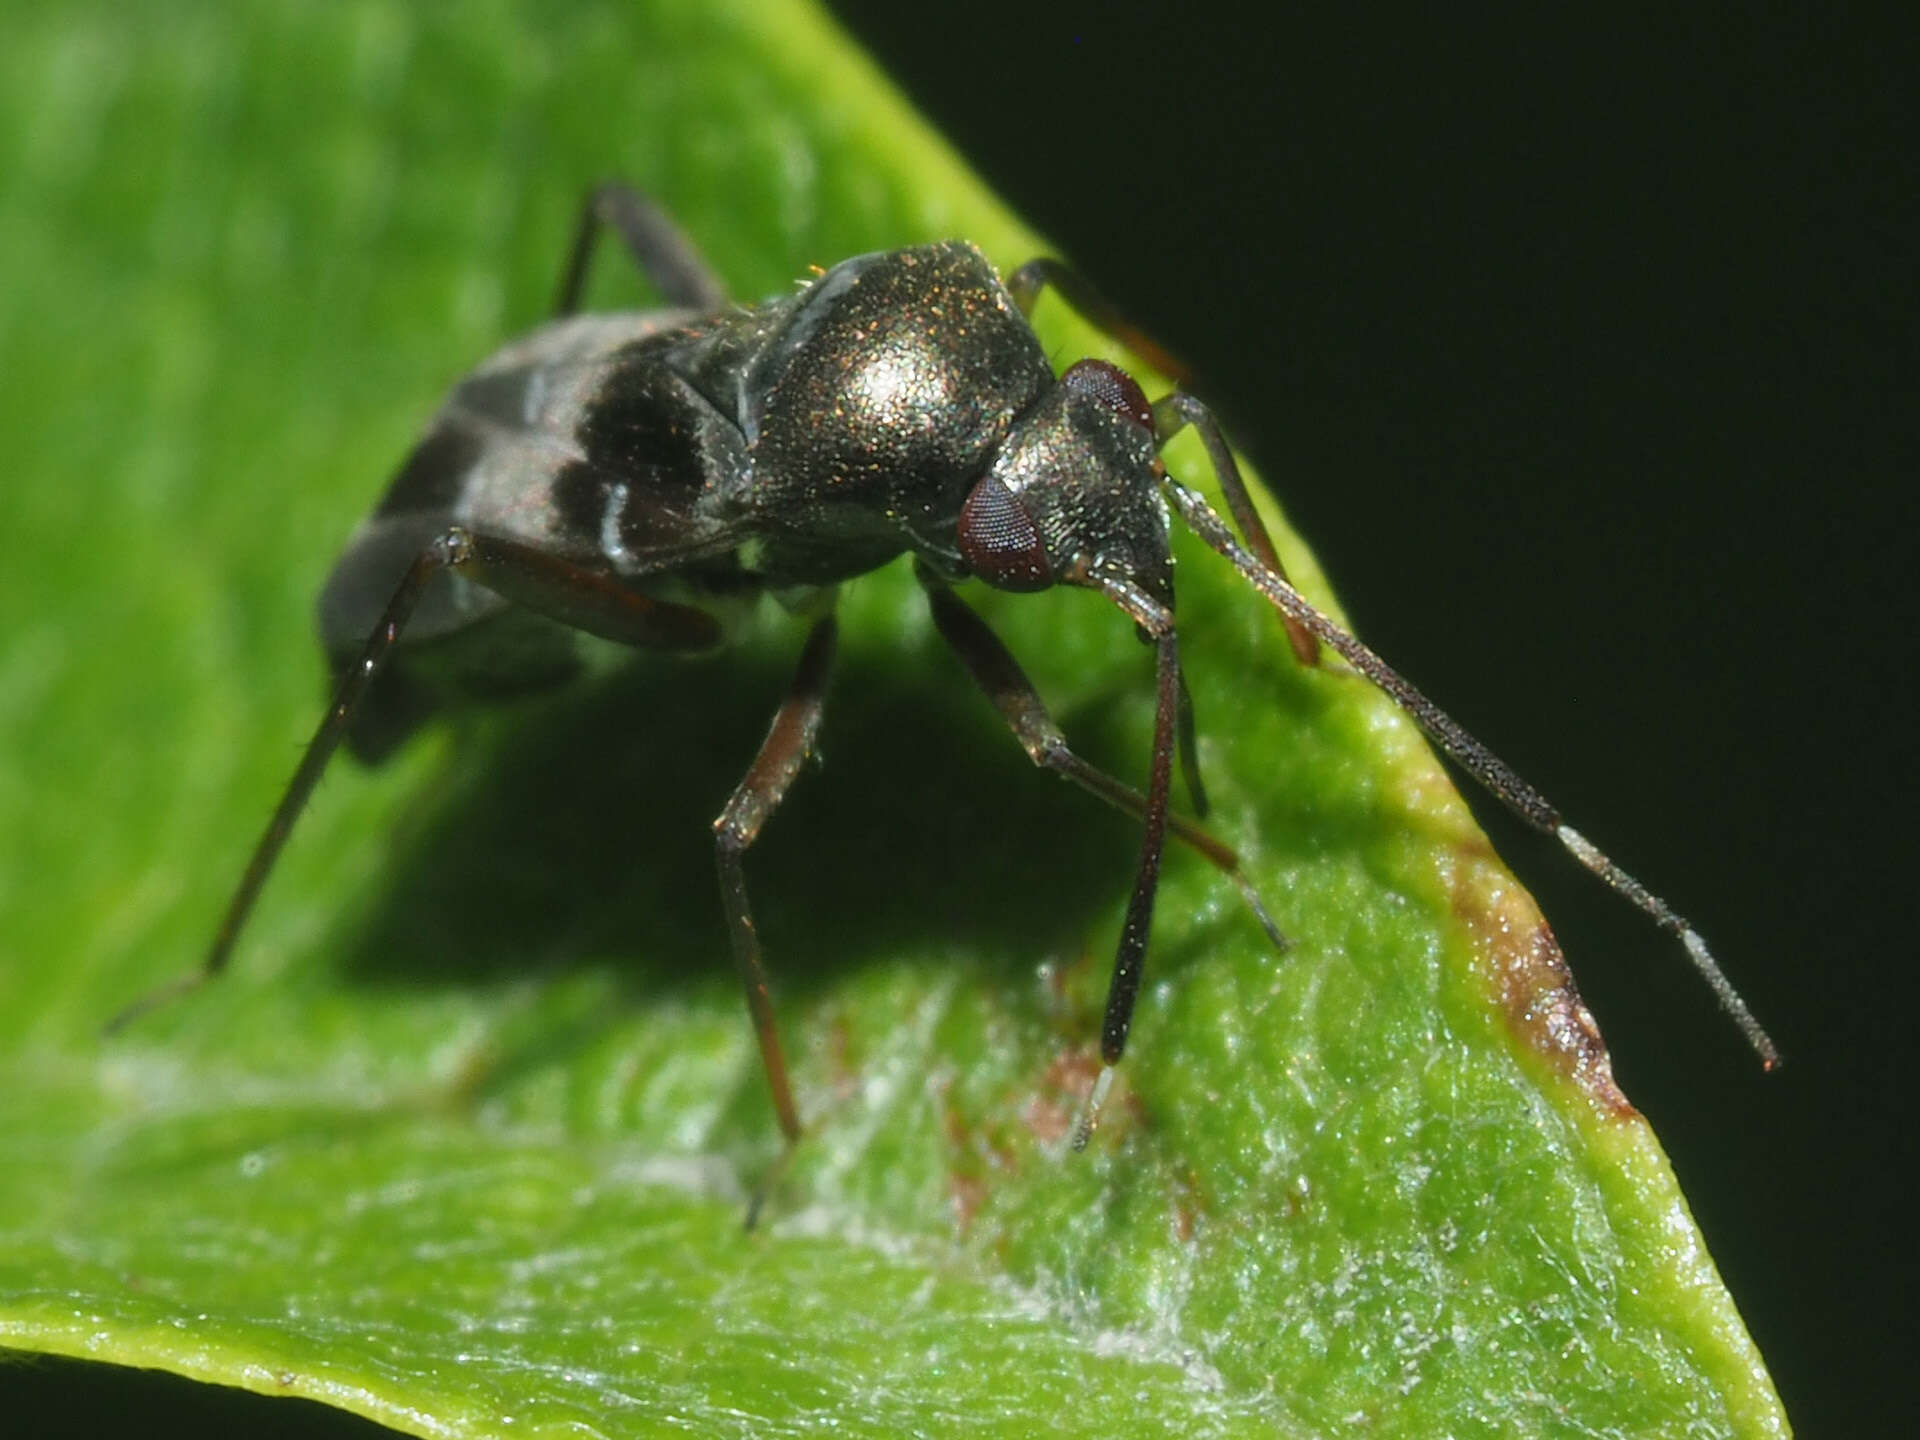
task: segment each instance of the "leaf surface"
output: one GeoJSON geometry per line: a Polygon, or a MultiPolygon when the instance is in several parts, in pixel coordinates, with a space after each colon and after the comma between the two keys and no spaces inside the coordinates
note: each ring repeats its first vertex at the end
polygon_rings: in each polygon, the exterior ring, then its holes
{"type": "MultiPolygon", "coordinates": [[[[1035,774],[937,639],[901,567],[853,584],[824,752],[748,861],[809,1136],[751,1236],[739,1218],[781,1148],[726,950],[707,831],[775,707],[800,637],[776,622],[720,664],[637,664],[588,688],[435,730],[378,772],[340,765],[319,792],[222,983],[103,1042],[101,1022],[146,988],[192,968],[321,703],[310,597],[448,381],[543,312],[586,184],[621,175],[663,197],[741,296],[771,293],[848,254],[960,233],[1009,266],[1041,250],[819,15],[791,4],[9,5],[0,75],[0,365],[12,543],[0,598],[0,1343],[318,1398],[417,1435],[578,1434],[1782,1434],[1786,1421],[1647,1127],[1618,1094],[1551,938],[1406,720],[1350,674],[1294,665],[1276,621],[1208,553],[1180,538],[1181,620],[1215,815],[1294,944],[1276,955],[1229,885],[1191,853],[1170,856],[1130,1058],[1092,1150],[1061,1153],[1093,1068],[1099,1008],[1138,841],[1134,824],[1035,774]]],[[[1151,727],[1151,656],[1096,596],[975,596],[1089,758],[1141,780],[1151,727]]],[[[592,303],[646,305],[640,281],[603,262],[592,303]]],[[[1041,332],[1068,359],[1093,342],[1051,304],[1041,332]]],[[[1281,538],[1294,577],[1326,599],[1309,557],[1281,538]]]]}

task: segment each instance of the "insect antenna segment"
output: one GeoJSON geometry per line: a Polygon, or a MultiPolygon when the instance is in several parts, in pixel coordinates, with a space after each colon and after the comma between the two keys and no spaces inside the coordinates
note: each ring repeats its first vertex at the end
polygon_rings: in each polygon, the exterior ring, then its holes
{"type": "Polygon", "coordinates": [[[1283,616],[1312,632],[1403,709],[1436,745],[1533,829],[1557,839],[1578,862],[1681,941],[1695,967],[1769,1071],[1781,1064],[1780,1052],[1721,969],[1698,931],[1681,915],[1568,824],[1549,800],[1365,645],[1319,611],[1286,580],[1269,569],[1237,541],[1225,524],[1197,492],[1168,476],[1165,487],[1175,509],[1200,539],[1227,559],[1283,616]]]}

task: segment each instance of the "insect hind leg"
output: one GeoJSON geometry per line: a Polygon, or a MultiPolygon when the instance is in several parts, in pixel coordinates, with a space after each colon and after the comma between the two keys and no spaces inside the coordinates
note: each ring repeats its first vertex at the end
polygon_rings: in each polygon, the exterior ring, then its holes
{"type": "Polygon", "coordinates": [[[632,260],[669,306],[706,312],[721,310],[730,302],[726,286],[664,207],[628,185],[606,181],[592,188],[583,203],[579,225],[556,301],[555,316],[564,317],[578,310],[588,268],[601,230],[610,228],[618,234],[632,260]]]}
{"type": "Polygon", "coordinates": [[[366,713],[371,686],[383,675],[430,582],[443,571],[453,570],[513,603],[570,626],[635,648],[681,652],[711,649],[722,637],[718,623],[704,611],[659,600],[624,585],[614,576],[520,542],[451,525],[430,539],[412,561],[358,655],[340,666],[336,695],[309,743],[299,767],[262,834],[201,968],[136,1001],[107,1024],[109,1035],[162,1004],[198,988],[221,973],[281,851],[333,755],[366,713]]]}
{"type": "Polygon", "coordinates": [[[153,1009],[203,986],[224,971],[239,935],[293,827],[303,811],[335,751],[352,730],[374,680],[391,655],[430,580],[441,571],[466,562],[472,538],[460,527],[451,527],[428,543],[409,567],[357,659],[342,667],[335,697],[309,743],[298,768],[255,847],[242,879],[231,900],[219,931],[200,968],[154,990],[119,1012],[105,1027],[110,1036],[153,1009]]]}
{"type": "MultiPolygon", "coordinates": [[[[802,1133],[762,960],[757,931],[746,892],[743,859],[813,751],[823,714],[826,688],[837,641],[837,622],[830,613],[815,624],[790,687],[754,760],[714,824],[718,874],[735,961],[745,992],[775,1109],[790,1152],[802,1133]]],[[[764,1187],[755,1197],[746,1222],[751,1228],[765,1194],[764,1187]]]]}

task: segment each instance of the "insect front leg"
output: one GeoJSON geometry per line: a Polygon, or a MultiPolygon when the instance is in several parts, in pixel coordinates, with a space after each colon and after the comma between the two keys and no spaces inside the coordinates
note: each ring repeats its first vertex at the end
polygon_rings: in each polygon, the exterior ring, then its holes
{"type": "MultiPolygon", "coordinates": [[[[814,746],[823,714],[826,687],[837,642],[837,620],[830,614],[816,622],[803,651],[800,664],[756,758],[714,824],[718,872],[736,966],[740,974],[778,1119],[790,1150],[801,1131],[744,881],[743,856],[785,795],[814,746]]],[[[756,1196],[749,1224],[760,1203],[756,1196]]]]}
{"type": "MultiPolygon", "coordinates": [[[[993,631],[972,609],[924,566],[915,570],[926,592],[936,628],[997,708],[1032,761],[1136,819],[1145,819],[1148,798],[1134,787],[1095,766],[1073,751],[1025,672],[993,631]]],[[[1205,829],[1178,815],[1168,815],[1168,826],[1174,837],[1206,859],[1236,887],[1277,950],[1289,945],[1240,866],[1237,852],[1205,829]]],[[[1183,711],[1190,721],[1191,709],[1182,683],[1183,711]]]]}
{"type": "Polygon", "coordinates": [[[687,236],[661,205],[626,184],[610,182],[598,185],[588,193],[556,303],[556,316],[571,315],[578,307],[591,257],[601,229],[611,227],[620,237],[636,265],[669,306],[704,312],[719,311],[729,303],[727,288],[687,236]]]}
{"type": "Polygon", "coordinates": [[[1141,869],[1130,905],[1101,1035],[1104,1069],[1074,1142],[1076,1149],[1084,1147],[1126,1043],[1139,983],[1158,872],[1161,828],[1200,853],[1233,882],[1277,950],[1288,944],[1240,867],[1237,853],[1200,827],[1170,813],[1166,802],[1163,749],[1172,748],[1173,715],[1183,688],[1169,638],[1162,642],[1160,695],[1156,723],[1155,791],[1146,795],[1079,757],[1072,749],[1019,665],[989,626],[923,566],[918,570],[938,629],[998,709],[1035,764],[1073,782],[1117,808],[1145,822],[1148,832],[1141,869]]]}

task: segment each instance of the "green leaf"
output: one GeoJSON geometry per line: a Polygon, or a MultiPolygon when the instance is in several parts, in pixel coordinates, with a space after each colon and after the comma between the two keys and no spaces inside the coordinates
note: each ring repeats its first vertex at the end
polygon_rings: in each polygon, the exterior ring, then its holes
{"type": "MultiPolygon", "coordinates": [[[[798,646],[780,623],[720,664],[641,663],[590,688],[434,731],[379,772],[337,767],[301,825],[225,980],[105,1042],[101,1022],[150,986],[195,967],[251,843],[322,703],[309,597],[449,380],[544,310],[584,186],[622,175],[662,196],[743,296],[862,250],[962,233],[1007,265],[1040,249],[818,13],[795,3],[7,6],[0,69],[0,405],[9,479],[0,659],[0,1343],[317,1398],[416,1434],[1671,1434],[1784,1434],[1786,1420],[1647,1127],[1619,1095],[1551,939],[1404,718],[1350,674],[1295,665],[1273,618],[1213,557],[1181,539],[1181,617],[1216,816],[1295,945],[1275,955],[1230,886],[1191,853],[1170,856],[1131,1054],[1091,1151],[1063,1154],[1063,1134],[1093,1072],[1099,1004],[1138,843],[1134,824],[1035,774],[937,640],[900,567],[852,585],[823,773],[805,778],[748,863],[809,1134],[752,1235],[739,1222],[781,1145],[727,955],[706,827],[750,758],[798,646]]],[[[1091,759],[1143,777],[1151,711],[1149,655],[1096,596],[976,597],[1091,759]]],[[[593,303],[646,304],[640,283],[605,263],[593,303]]],[[[1051,304],[1041,329],[1069,357],[1090,341],[1051,304]]],[[[1283,536],[1291,571],[1324,599],[1311,559],[1283,536]]]]}

